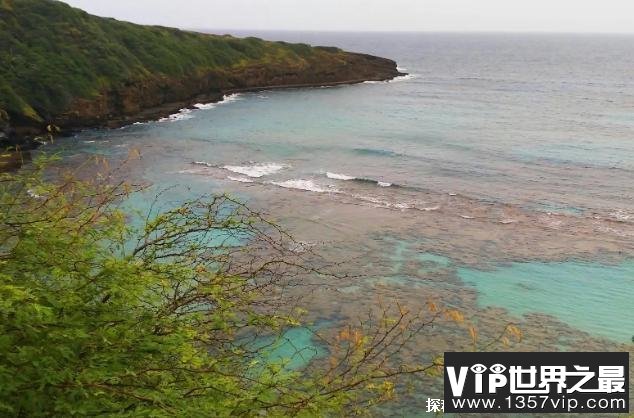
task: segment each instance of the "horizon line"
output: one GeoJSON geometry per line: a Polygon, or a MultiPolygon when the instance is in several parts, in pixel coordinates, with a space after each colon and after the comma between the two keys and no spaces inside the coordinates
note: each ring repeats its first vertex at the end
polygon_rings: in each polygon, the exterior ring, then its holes
{"type": "Polygon", "coordinates": [[[294,32],[299,33],[303,32],[324,33],[390,33],[397,34],[401,33],[422,34],[518,34],[553,35],[562,35],[629,36],[634,35],[634,30],[623,31],[619,30],[615,31],[611,30],[589,30],[529,29],[414,29],[355,29],[321,28],[317,29],[305,28],[223,28],[189,27],[184,25],[152,23],[143,22],[128,18],[117,17],[110,15],[97,14],[93,12],[88,11],[84,8],[67,3],[67,0],[57,0],[70,7],[81,10],[89,15],[146,26],[156,26],[179,29],[187,31],[215,31],[212,33],[237,31],[240,32],[252,31],[275,32],[294,32]]]}
{"type": "MultiPolygon", "coordinates": [[[[598,31],[594,32],[556,31],[520,30],[359,30],[337,29],[285,29],[263,28],[225,28],[175,27],[179,29],[189,31],[206,31],[207,33],[220,34],[221,31],[227,34],[231,32],[246,32],[250,31],[271,32],[317,33],[338,33],[397,34],[508,34],[549,35],[616,35],[633,36],[634,32],[618,32],[598,31]]],[[[163,25],[149,25],[152,26],[165,26],[163,25]]]]}

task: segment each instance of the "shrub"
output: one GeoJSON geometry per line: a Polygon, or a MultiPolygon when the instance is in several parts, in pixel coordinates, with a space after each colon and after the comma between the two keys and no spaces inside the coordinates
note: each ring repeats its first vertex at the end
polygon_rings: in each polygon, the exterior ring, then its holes
{"type": "Polygon", "coordinates": [[[393,362],[401,346],[429,323],[399,307],[393,316],[384,311],[371,330],[350,326],[340,332],[328,349],[329,356],[302,370],[287,367],[289,359],[275,360],[267,357],[283,330],[301,325],[298,312],[289,308],[280,289],[291,283],[299,283],[308,275],[321,274],[314,254],[298,251],[297,243],[278,227],[226,195],[193,200],[171,210],[150,215],[135,223],[117,204],[136,189],[122,182],[81,181],[71,174],[57,174],[55,183],[42,180],[43,161],[39,160],[19,173],[0,176],[0,403],[1,414],[19,416],[115,415],[120,416],[324,416],[354,413],[392,397],[399,377],[437,370],[437,365],[404,366],[393,362]]]}

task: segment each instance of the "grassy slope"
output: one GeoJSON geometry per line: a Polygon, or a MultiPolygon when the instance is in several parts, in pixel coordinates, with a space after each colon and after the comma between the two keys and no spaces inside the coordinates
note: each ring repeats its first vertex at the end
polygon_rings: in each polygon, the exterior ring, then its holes
{"type": "Polygon", "coordinates": [[[174,78],[183,78],[216,70],[237,69],[257,63],[261,65],[287,65],[295,68],[305,66],[307,61],[321,61],[328,56],[337,56],[345,53],[335,48],[313,48],[307,45],[265,41],[255,38],[238,39],[233,37],[201,34],[162,27],[150,27],[93,16],[60,2],[51,0],[0,0],[0,108],[0,115],[3,108],[13,119],[41,121],[61,112],[75,99],[96,97],[100,92],[159,75],[174,78]]]}

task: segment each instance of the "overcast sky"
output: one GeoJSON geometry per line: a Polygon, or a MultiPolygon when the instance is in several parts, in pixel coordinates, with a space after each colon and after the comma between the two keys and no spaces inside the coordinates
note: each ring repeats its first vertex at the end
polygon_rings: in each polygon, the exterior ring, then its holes
{"type": "Polygon", "coordinates": [[[333,30],[364,31],[524,31],[547,32],[634,32],[634,0],[132,0],[64,0],[69,4],[99,15],[148,24],[157,24],[184,28],[219,29],[333,30]]]}

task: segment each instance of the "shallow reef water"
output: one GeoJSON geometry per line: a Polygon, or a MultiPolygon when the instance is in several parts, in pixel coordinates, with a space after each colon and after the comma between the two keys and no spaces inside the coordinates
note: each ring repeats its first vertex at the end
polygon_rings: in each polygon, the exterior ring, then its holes
{"type": "MultiPolygon", "coordinates": [[[[175,117],[117,129],[86,131],[41,149],[63,155],[63,164],[76,165],[97,154],[116,165],[137,149],[142,158],[129,163],[127,177],[152,186],[129,204],[142,210],[158,191],[162,208],[205,194],[230,193],[289,230],[300,241],[310,243],[351,277],[296,291],[303,298],[311,320],[327,319],[333,328],[353,322],[381,303],[400,303],[420,310],[429,300],[464,313],[464,325],[444,321],[424,331],[402,358],[421,362],[442,351],[473,349],[468,327],[477,327],[480,345],[487,346],[511,322],[522,329],[522,340],[505,349],[519,350],[632,351],[634,283],[634,119],[631,110],[634,99],[634,43],[631,36],[493,34],[384,34],[264,32],[243,35],[340,47],[393,58],[411,74],[403,80],[327,88],[275,90],[239,95],[212,106],[199,105],[183,118],[175,117]],[[610,66],[596,66],[609,54],[610,66]]],[[[315,347],[309,331],[298,328],[284,334],[292,344],[280,346],[271,356],[292,358],[292,367],[302,367],[311,356],[293,357],[297,347],[315,347]]],[[[438,394],[438,381],[424,382],[420,393],[438,394]]]]}
{"type": "Polygon", "coordinates": [[[536,262],[515,263],[494,267],[489,270],[479,270],[467,268],[458,268],[458,275],[465,283],[474,286],[478,292],[478,304],[482,306],[502,306],[514,315],[522,315],[533,312],[545,313],[584,331],[623,343],[633,342],[634,310],[631,305],[634,298],[634,263],[630,261],[614,265],[574,261],[544,263],[536,262]]]}

